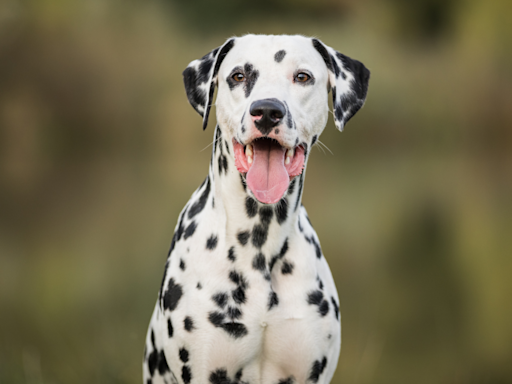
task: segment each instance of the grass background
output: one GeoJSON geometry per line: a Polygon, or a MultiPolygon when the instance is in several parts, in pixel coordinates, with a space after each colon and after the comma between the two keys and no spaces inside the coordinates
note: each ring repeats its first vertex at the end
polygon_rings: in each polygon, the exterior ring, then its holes
{"type": "Polygon", "coordinates": [[[222,44],[228,36],[250,33],[311,35],[363,63],[372,71],[367,103],[340,135],[330,120],[321,138],[334,154],[315,149],[310,158],[303,199],[337,283],[343,319],[343,348],[333,383],[364,384],[396,383],[512,384],[512,49],[511,2],[504,0],[263,0],[259,2],[190,0],[3,0],[0,4],[0,383],[140,383],[144,337],[161,279],[166,255],[178,213],[207,173],[213,129],[202,132],[200,118],[187,103],[180,74],[188,63],[222,44]]]}

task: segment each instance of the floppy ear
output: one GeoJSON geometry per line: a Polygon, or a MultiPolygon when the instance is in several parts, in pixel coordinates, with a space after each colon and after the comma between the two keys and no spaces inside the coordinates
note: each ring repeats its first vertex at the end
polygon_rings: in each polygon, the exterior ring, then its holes
{"type": "Polygon", "coordinates": [[[314,48],[320,53],[329,71],[329,81],[332,92],[335,126],[341,131],[350,118],[362,107],[365,101],[369,82],[370,72],[362,63],[346,56],[325,45],[317,39],[312,39],[314,48]]]}
{"type": "Polygon", "coordinates": [[[184,83],[187,96],[190,103],[194,108],[203,118],[203,130],[206,129],[207,123],[217,81],[217,74],[220,66],[224,58],[234,45],[236,38],[231,38],[223,45],[215,49],[201,58],[191,62],[183,72],[184,83]]]}

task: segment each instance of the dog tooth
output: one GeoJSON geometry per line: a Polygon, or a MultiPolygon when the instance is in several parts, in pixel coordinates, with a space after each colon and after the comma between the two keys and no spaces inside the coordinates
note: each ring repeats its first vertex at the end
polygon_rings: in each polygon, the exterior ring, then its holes
{"type": "Polygon", "coordinates": [[[286,153],[286,157],[293,157],[294,155],[295,150],[293,149],[288,149],[286,153]]]}
{"type": "Polygon", "coordinates": [[[253,157],[251,156],[247,156],[247,160],[248,164],[252,164],[253,160],[253,157]]]}
{"type": "Polygon", "coordinates": [[[245,150],[246,156],[251,157],[253,156],[253,148],[251,144],[248,144],[246,147],[246,152],[245,150]]]}
{"type": "Polygon", "coordinates": [[[291,158],[288,156],[286,156],[285,161],[285,162],[286,165],[290,164],[291,158]]]}

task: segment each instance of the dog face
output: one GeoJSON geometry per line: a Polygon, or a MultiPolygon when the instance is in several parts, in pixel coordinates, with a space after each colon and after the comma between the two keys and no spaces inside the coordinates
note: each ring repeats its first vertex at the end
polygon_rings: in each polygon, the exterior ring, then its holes
{"type": "Polygon", "coordinates": [[[193,61],[184,72],[185,86],[189,100],[193,106],[203,117],[203,127],[206,127],[215,87],[218,85],[217,106],[217,119],[224,136],[233,143],[235,166],[245,177],[250,191],[261,203],[272,204],[278,202],[285,193],[292,178],[301,174],[307,159],[308,149],[315,143],[325,126],[328,114],[328,91],[332,91],[335,122],[338,129],[342,130],[344,125],[364,103],[368,84],[369,72],[360,62],[353,60],[326,46],[318,40],[300,36],[275,36],[247,35],[240,38],[233,38],[201,59],[193,61]]]}

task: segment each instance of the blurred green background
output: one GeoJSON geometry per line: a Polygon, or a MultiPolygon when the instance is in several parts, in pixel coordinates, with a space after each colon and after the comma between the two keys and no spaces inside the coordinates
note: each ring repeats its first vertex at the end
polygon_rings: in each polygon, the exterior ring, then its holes
{"type": "Polygon", "coordinates": [[[311,35],[365,64],[372,72],[367,104],[340,135],[330,120],[321,139],[334,154],[315,148],[310,158],[303,200],[318,234],[338,286],[343,320],[343,348],[333,384],[512,383],[512,25],[510,0],[263,0],[256,2],[228,0],[1,0],[0,5],[0,383],[140,383],[144,337],[160,283],[165,259],[179,211],[206,175],[213,129],[202,132],[200,119],[186,100],[180,73],[188,63],[222,44],[228,36],[252,33],[311,35]]]}

